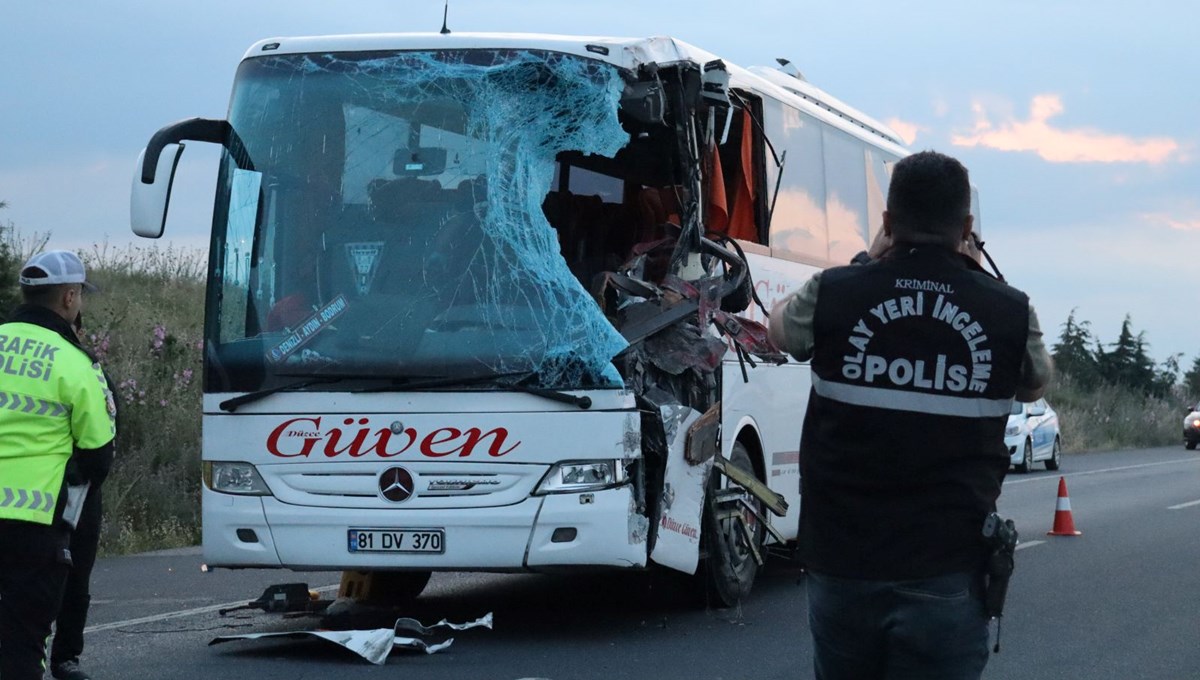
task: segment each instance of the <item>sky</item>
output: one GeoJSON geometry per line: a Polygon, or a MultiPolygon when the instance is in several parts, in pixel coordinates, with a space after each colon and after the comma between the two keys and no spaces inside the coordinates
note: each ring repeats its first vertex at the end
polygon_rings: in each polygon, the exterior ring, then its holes
{"type": "MultiPolygon", "coordinates": [[[[774,65],[776,56],[790,59],[811,83],[896,129],[913,150],[934,149],[960,158],[980,191],[983,233],[988,249],[1008,281],[1030,295],[1050,341],[1072,311],[1106,344],[1115,341],[1127,314],[1157,362],[1179,352],[1186,369],[1200,353],[1195,308],[1200,302],[1200,145],[1200,51],[1195,47],[1200,5],[1190,0],[1007,0],[1003,2],[820,0],[511,1],[451,0],[448,20],[451,30],[630,36],[671,35],[741,66],[774,65]]],[[[207,0],[199,4],[153,0],[97,0],[90,2],[6,3],[0,26],[0,200],[9,204],[0,217],[26,234],[49,234],[52,246],[88,250],[96,244],[147,245],[128,230],[129,186],[137,154],[158,127],[190,116],[224,118],[235,68],[248,47],[259,39],[281,36],[439,30],[442,0],[207,0]]],[[[208,241],[218,151],[210,145],[190,144],[182,159],[163,243],[197,248],[208,241]]]]}

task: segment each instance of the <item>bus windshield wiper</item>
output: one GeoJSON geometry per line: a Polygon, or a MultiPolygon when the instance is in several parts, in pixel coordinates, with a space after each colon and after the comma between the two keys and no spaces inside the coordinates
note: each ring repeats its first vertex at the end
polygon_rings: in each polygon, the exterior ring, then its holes
{"type": "Polygon", "coordinates": [[[297,391],[318,384],[327,384],[350,380],[396,380],[391,376],[369,375],[339,374],[328,374],[326,375],[312,375],[296,381],[252,392],[225,400],[219,404],[219,408],[230,413],[235,412],[238,407],[257,401],[274,394],[287,391],[297,391]]]}
{"type": "Polygon", "coordinates": [[[300,390],[315,384],[330,383],[346,379],[341,376],[326,376],[322,377],[314,377],[283,384],[275,387],[259,390],[228,399],[218,404],[221,410],[231,413],[235,412],[238,407],[257,401],[279,392],[300,390]]]}
{"type": "Polygon", "coordinates": [[[526,380],[538,376],[537,371],[521,371],[506,373],[493,373],[470,376],[450,376],[363,388],[352,391],[358,393],[396,391],[421,390],[481,384],[487,384],[522,392],[573,405],[585,410],[591,407],[592,403],[590,397],[573,395],[562,391],[523,384],[526,380]]]}

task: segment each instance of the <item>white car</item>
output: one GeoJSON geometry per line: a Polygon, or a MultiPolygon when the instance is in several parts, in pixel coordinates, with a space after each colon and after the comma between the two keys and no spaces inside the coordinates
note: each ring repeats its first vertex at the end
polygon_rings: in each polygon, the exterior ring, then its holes
{"type": "Polygon", "coordinates": [[[1194,450],[1200,442],[1200,404],[1197,404],[1183,421],[1183,435],[1185,443],[1185,448],[1189,450],[1194,450]]]}
{"type": "Polygon", "coordinates": [[[1058,470],[1061,462],[1061,439],[1057,414],[1043,398],[1036,401],[1027,403],[1014,401],[1005,432],[1005,443],[1010,454],[1011,463],[1018,472],[1026,473],[1031,471],[1035,462],[1043,460],[1046,470],[1058,470]]]}

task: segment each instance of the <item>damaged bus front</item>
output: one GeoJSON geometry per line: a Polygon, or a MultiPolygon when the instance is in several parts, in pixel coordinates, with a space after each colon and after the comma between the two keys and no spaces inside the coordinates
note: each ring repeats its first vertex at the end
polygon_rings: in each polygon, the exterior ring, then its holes
{"type": "Polygon", "coordinates": [[[209,566],[371,572],[413,596],[437,570],[517,571],[591,567],[643,568],[654,562],[691,574],[700,568],[715,602],[730,605],[747,592],[768,545],[795,537],[797,403],[775,399],[758,377],[785,360],[768,345],[761,324],[741,316],[755,297],[745,256],[734,240],[764,244],[773,188],[761,102],[752,91],[732,88],[725,63],[669,38],[632,41],[520,36],[398,35],[271,40],[253,46],[239,67],[227,120],[188,120],[160,130],[142,155],[134,182],[133,229],[151,238],[162,234],[172,175],[185,139],[223,145],[214,215],[205,319],[203,548],[209,566]]]}

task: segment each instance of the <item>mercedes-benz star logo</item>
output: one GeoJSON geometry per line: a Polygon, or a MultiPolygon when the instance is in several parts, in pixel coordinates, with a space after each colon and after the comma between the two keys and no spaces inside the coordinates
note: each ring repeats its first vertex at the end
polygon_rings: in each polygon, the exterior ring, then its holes
{"type": "Polygon", "coordinates": [[[380,476],[378,480],[379,493],[385,500],[398,503],[408,500],[414,494],[414,483],[412,475],[403,467],[392,467],[385,470],[380,476]]]}

